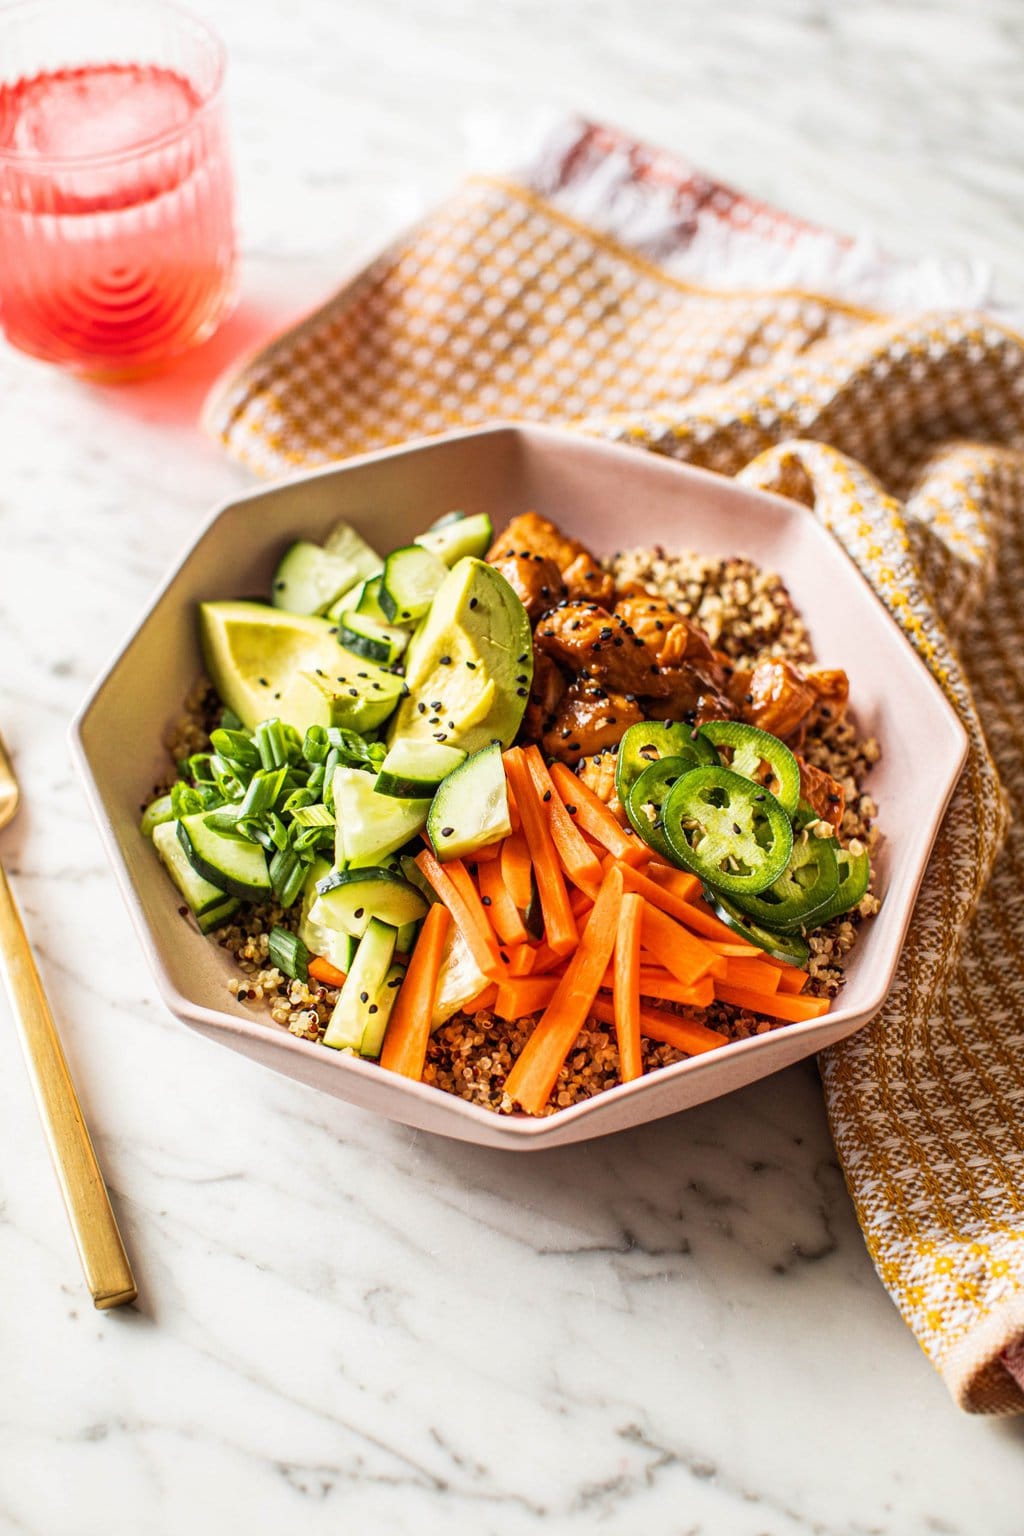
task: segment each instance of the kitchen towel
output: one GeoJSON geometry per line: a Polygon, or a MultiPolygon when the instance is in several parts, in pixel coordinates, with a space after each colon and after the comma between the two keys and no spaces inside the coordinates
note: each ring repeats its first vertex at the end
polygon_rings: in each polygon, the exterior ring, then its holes
{"type": "Polygon", "coordinates": [[[231,453],[261,473],[279,474],[416,437],[496,419],[549,420],[694,463],[800,500],[837,536],[940,683],[970,733],[970,757],[930,863],[893,989],[874,1022],[820,1058],[831,1129],[872,1258],[894,1301],[961,1406],[975,1412],[1024,1413],[1024,861],[1017,837],[1006,838],[1008,808],[1024,797],[1024,340],[983,305],[984,279],[971,267],[889,260],[866,240],[851,240],[787,215],[609,129],[577,121],[560,125],[521,176],[473,178],[314,314],[263,350],[214,392],[205,422],[231,453]]]}

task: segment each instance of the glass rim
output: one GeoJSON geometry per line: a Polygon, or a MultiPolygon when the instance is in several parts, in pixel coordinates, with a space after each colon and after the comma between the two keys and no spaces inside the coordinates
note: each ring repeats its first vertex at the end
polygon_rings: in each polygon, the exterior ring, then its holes
{"type": "MultiPolygon", "coordinates": [[[[98,153],[66,154],[44,154],[0,144],[0,162],[26,169],[37,167],[100,167],[117,164],[175,143],[218,103],[223,93],[227,58],[226,44],[210,25],[189,8],[172,0],[132,0],[132,11],[147,10],[174,18],[198,35],[202,43],[210,49],[214,70],[212,82],[201,95],[197,105],[186,121],[158,132],[142,136],[121,148],[98,153]]],[[[0,37],[9,19],[34,12],[44,13],[65,7],[74,0],[13,0],[13,3],[0,3],[0,37]]]]}

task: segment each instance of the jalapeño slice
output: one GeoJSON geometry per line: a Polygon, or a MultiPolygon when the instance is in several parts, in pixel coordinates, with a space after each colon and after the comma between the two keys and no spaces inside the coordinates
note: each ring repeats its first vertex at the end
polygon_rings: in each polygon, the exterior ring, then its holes
{"type": "Polygon", "coordinates": [[[866,849],[862,848],[855,854],[848,849],[836,848],[839,880],[837,890],[823,908],[813,914],[812,926],[817,927],[846,912],[858,904],[867,891],[870,878],[870,860],[866,849]]]}
{"type": "Polygon", "coordinates": [[[724,752],[719,755],[735,773],[770,788],[788,815],[793,816],[797,810],[800,796],[800,768],[792,752],[779,738],[759,728],[739,722],[723,720],[707,722],[699,728],[698,739],[707,740],[717,748],[725,748],[732,756],[727,760],[724,752]],[[767,765],[770,774],[765,775],[762,765],[767,765]]]}
{"type": "Polygon", "coordinates": [[[617,796],[623,807],[627,807],[630,790],[642,772],[650,765],[668,757],[683,758],[691,767],[718,762],[718,755],[711,742],[696,735],[691,726],[683,722],[663,721],[643,721],[630,726],[620,741],[616,758],[615,780],[617,796]]]}
{"type": "Polygon", "coordinates": [[[703,894],[716,916],[738,935],[780,961],[803,969],[810,959],[809,947],[803,938],[797,934],[791,935],[779,934],[764,928],[718,893],[705,886],[703,894]]]}
{"type": "Polygon", "coordinates": [[[713,888],[731,894],[756,894],[774,883],[786,868],[792,851],[793,836],[790,819],[771,791],[724,767],[710,765],[691,770],[675,784],[664,803],[661,816],[663,831],[676,861],[713,888]]]}
{"type": "Polygon", "coordinates": [[[675,862],[675,856],[665,836],[662,825],[662,810],[665,801],[678,780],[690,771],[694,765],[687,757],[674,755],[660,758],[644,768],[634,780],[623,803],[630,823],[641,838],[671,863],[675,862]]]}
{"type": "Polygon", "coordinates": [[[830,838],[820,838],[804,833],[796,837],[788,865],[782,875],[768,888],[759,894],[735,896],[733,903],[767,929],[784,932],[819,926],[821,919],[818,914],[835,896],[839,888],[839,868],[836,843],[830,838]]]}

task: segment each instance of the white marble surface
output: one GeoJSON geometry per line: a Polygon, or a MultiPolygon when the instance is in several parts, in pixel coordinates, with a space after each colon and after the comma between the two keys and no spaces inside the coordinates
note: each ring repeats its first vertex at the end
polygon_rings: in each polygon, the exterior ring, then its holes
{"type": "Polygon", "coordinates": [[[0,1004],[0,1532],[41,1536],[178,1536],[182,1532],[445,1532],[447,1536],[587,1531],[786,1536],[1019,1535],[1024,1422],[974,1422],[958,1415],[873,1275],[829,1142],[815,1070],[809,1065],[675,1120],[591,1146],[520,1160],[415,1136],[272,1076],[192,1036],[158,1005],[65,754],[64,728],[80,697],[208,506],[244,481],[195,431],[197,405],[217,363],[305,305],[470,163],[496,127],[505,141],[534,110],[572,105],[636,129],[809,216],[882,232],[893,247],[991,259],[1007,296],[1021,298],[1014,267],[1024,186],[1024,15],[1014,0],[828,4],[826,0],[733,0],[727,5],[638,0],[347,0],[221,0],[201,5],[228,37],[245,243],[245,306],[220,340],[168,379],[120,389],[86,388],[0,348],[0,719],[25,781],[27,810],[3,841],[138,1271],[138,1309],[95,1315],[84,1295],[11,1029],[0,1004]]]}

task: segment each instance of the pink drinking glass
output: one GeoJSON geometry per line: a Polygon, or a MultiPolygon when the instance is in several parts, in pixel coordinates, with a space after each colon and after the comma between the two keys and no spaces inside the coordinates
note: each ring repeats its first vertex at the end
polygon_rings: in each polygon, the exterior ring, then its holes
{"type": "Polygon", "coordinates": [[[236,261],[232,176],[223,102],[224,50],[219,40],[192,14],[159,0],[31,0],[0,9],[0,321],[9,341],[24,351],[91,377],[127,377],[147,370],[208,338],[233,305],[236,261]]]}

